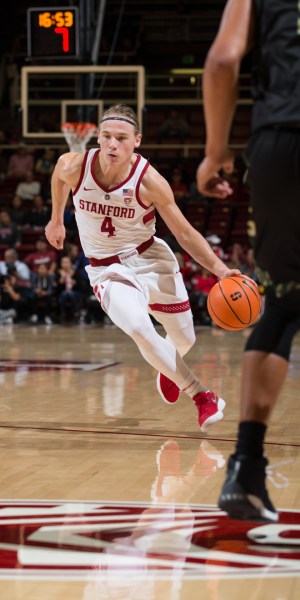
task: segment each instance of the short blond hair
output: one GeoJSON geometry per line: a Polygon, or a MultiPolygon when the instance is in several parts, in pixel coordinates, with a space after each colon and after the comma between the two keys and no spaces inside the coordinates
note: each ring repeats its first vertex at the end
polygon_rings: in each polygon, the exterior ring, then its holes
{"type": "Polygon", "coordinates": [[[99,124],[99,128],[103,121],[112,117],[119,117],[127,122],[131,123],[134,127],[135,131],[135,136],[141,133],[139,124],[137,116],[134,110],[130,107],[126,105],[121,104],[117,104],[109,107],[103,114],[102,118],[99,124]]]}

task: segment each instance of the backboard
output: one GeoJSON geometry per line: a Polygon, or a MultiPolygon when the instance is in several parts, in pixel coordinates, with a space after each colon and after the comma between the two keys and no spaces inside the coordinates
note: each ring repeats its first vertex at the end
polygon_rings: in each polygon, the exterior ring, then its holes
{"type": "Polygon", "coordinates": [[[113,104],[122,103],[130,105],[137,113],[142,128],[142,119],[145,100],[145,79],[144,66],[46,66],[42,66],[27,66],[22,68],[21,81],[22,133],[23,138],[41,139],[62,139],[64,136],[61,130],[61,124],[66,121],[89,121],[98,123],[104,110],[113,104]]]}

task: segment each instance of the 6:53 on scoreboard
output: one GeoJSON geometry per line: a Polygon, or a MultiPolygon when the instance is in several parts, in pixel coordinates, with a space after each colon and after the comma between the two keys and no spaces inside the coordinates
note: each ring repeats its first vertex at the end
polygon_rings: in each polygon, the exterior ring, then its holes
{"type": "Polygon", "coordinates": [[[58,7],[54,8],[44,7],[38,8],[29,8],[27,11],[27,27],[28,57],[53,58],[57,58],[62,59],[70,57],[75,58],[79,56],[79,15],[77,7],[58,7]]]}

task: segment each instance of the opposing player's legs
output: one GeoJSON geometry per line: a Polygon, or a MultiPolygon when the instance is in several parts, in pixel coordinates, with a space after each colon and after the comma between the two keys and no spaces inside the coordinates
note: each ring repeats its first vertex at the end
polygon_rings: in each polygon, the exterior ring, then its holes
{"type": "Polygon", "coordinates": [[[103,308],[114,323],[135,341],[142,355],[149,364],[173,382],[190,397],[193,399],[198,410],[199,415],[198,419],[201,429],[205,430],[207,426],[223,418],[222,408],[218,404],[218,399],[211,394],[207,397],[206,389],[186,364],[170,339],[163,338],[155,329],[149,316],[147,300],[141,291],[135,287],[127,279],[123,280],[107,280],[101,286],[101,300],[103,308]]]}
{"type": "Polygon", "coordinates": [[[262,519],[276,521],[278,516],[268,497],[265,484],[265,472],[266,462],[263,446],[268,422],[286,376],[292,339],[300,324],[300,294],[299,287],[300,257],[299,180],[300,176],[299,161],[293,159],[300,154],[300,138],[298,129],[263,128],[252,136],[247,151],[248,162],[251,166],[248,172],[254,220],[256,225],[255,248],[256,261],[262,270],[262,275],[269,283],[267,290],[267,300],[264,314],[248,339],[243,365],[241,404],[241,421],[239,425],[237,447],[228,464],[228,474],[221,493],[219,504],[231,517],[262,519]],[[282,211],[283,201],[286,209],[282,211]]]}
{"type": "Polygon", "coordinates": [[[265,485],[267,460],[264,456],[264,440],[268,423],[282,386],[286,377],[292,340],[296,332],[300,327],[300,318],[299,311],[291,310],[282,301],[272,299],[267,301],[265,312],[261,320],[253,331],[247,343],[243,361],[243,368],[241,398],[241,421],[239,425],[238,438],[235,453],[229,458],[227,477],[223,487],[219,501],[219,506],[233,518],[250,519],[273,521],[278,519],[277,513],[271,502],[265,485]]]}

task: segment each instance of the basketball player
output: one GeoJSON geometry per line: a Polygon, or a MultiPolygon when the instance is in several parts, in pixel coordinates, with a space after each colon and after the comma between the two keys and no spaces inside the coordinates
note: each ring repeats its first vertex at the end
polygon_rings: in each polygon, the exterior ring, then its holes
{"type": "Polygon", "coordinates": [[[244,354],[241,393],[241,417],[236,448],[228,463],[228,474],[221,493],[219,506],[234,518],[277,521],[278,515],[268,496],[265,484],[265,470],[267,461],[263,453],[263,444],[270,417],[287,374],[292,340],[300,325],[300,76],[299,0],[228,0],[219,31],[206,60],[204,78],[204,103],[207,132],[206,155],[197,172],[198,188],[202,193],[223,198],[231,194],[230,185],[222,177],[222,166],[233,160],[227,145],[236,102],[239,70],[241,60],[252,44],[255,51],[253,55],[254,75],[253,93],[254,103],[252,120],[253,132],[247,148],[250,189],[256,227],[255,253],[261,280],[267,287],[266,309],[263,316],[248,339],[244,354]]]}
{"type": "Polygon", "coordinates": [[[135,113],[128,106],[116,105],[105,112],[99,126],[98,148],[92,149],[83,154],[71,152],[64,154],[58,159],[52,178],[52,217],[46,228],[46,238],[57,250],[62,249],[65,236],[63,215],[70,189],[72,190],[77,224],[83,249],[91,264],[86,268],[95,294],[110,319],[134,340],[146,361],[159,372],[157,382],[159,393],[167,403],[174,403],[178,398],[180,391],[184,391],[194,402],[198,410],[198,419],[201,430],[223,418],[224,401],[202,384],[182,359],[195,341],[193,321],[187,294],[176,258],[165,242],[155,237],[155,207],[163,218],[181,246],[199,263],[220,278],[234,274],[240,274],[239,270],[229,268],[215,255],[206,241],[186,220],[178,208],[168,183],[143,157],[135,152],[141,142],[141,134],[135,113]],[[165,327],[167,338],[160,336],[153,325],[149,313],[165,327]]]}

